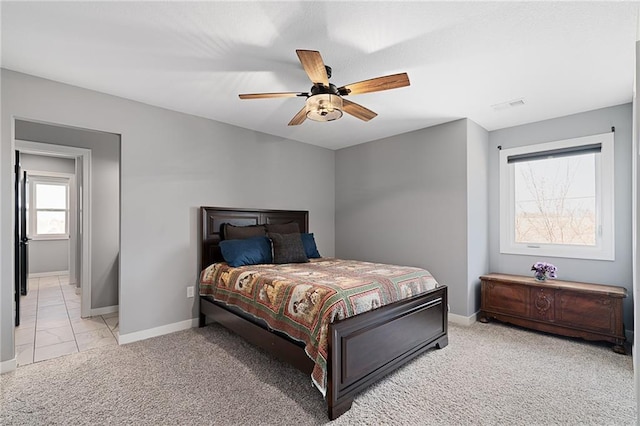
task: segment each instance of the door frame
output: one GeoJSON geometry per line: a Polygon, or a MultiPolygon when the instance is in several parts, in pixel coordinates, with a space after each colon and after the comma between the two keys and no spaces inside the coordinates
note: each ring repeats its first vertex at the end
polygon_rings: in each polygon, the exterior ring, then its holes
{"type": "MultiPolygon", "coordinates": [[[[91,150],[89,149],[46,143],[27,141],[14,139],[14,150],[18,150],[22,153],[55,157],[71,158],[82,162],[82,188],[77,201],[77,207],[80,211],[81,233],[80,239],[82,242],[81,265],[81,318],[91,317],[91,202],[91,150]]],[[[15,211],[11,214],[15,215],[15,211]]]]}

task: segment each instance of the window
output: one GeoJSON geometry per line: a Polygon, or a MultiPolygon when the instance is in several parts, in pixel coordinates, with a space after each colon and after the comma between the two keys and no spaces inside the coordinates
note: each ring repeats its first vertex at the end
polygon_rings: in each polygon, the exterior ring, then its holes
{"type": "Polygon", "coordinates": [[[28,233],[32,238],[39,239],[49,239],[68,238],[69,232],[68,228],[69,204],[69,179],[56,177],[39,175],[35,176],[30,175],[28,178],[29,182],[29,203],[27,207],[28,233]]]}
{"type": "Polygon", "coordinates": [[[608,260],[614,260],[614,220],[613,133],[603,134],[535,145],[501,150],[500,156],[500,253],[608,260]]]}

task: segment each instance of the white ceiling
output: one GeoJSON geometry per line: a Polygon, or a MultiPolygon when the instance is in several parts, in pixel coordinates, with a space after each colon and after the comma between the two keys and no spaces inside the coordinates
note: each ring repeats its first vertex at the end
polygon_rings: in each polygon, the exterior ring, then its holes
{"type": "Polygon", "coordinates": [[[625,103],[632,99],[638,2],[536,2],[532,3],[448,2],[206,2],[200,3],[100,2],[1,2],[2,67],[319,146],[336,149],[467,117],[489,130],[625,103]],[[319,50],[326,64],[333,68],[332,82],[337,86],[399,72],[408,72],[411,83],[409,87],[348,98],[380,114],[368,123],[347,115],[335,122],[319,123],[307,120],[300,126],[286,126],[303,104],[303,98],[239,100],[238,93],[309,91],[311,84],[297,58],[295,49],[319,50]],[[490,106],[524,97],[524,106],[496,111],[490,106]]]}

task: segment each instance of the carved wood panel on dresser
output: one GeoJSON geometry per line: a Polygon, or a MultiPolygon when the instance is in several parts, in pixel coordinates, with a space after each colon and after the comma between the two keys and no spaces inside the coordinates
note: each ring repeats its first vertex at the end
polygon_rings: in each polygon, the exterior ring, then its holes
{"type": "Polygon", "coordinates": [[[624,344],[625,340],[623,320],[623,299],[628,293],[623,287],[554,280],[538,281],[531,277],[502,274],[489,274],[481,276],[481,307],[479,318],[480,322],[488,322],[491,318],[536,330],[590,340],[601,340],[613,343],[615,352],[625,353],[624,344]]]}

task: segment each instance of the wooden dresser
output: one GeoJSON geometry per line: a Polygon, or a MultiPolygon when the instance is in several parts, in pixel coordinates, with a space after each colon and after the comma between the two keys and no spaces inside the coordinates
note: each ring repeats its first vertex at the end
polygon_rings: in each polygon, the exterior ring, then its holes
{"type": "Polygon", "coordinates": [[[538,281],[531,277],[493,273],[481,276],[481,308],[478,321],[486,323],[492,318],[517,325],[541,331],[590,340],[608,341],[614,344],[614,351],[624,353],[623,299],[628,293],[623,287],[554,280],[538,281]]]}

